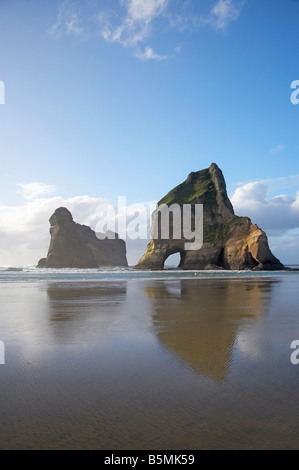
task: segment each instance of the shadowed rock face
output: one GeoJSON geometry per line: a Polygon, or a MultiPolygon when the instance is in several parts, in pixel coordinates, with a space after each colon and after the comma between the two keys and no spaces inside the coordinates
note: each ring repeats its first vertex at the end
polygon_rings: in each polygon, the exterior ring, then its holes
{"type": "MultiPolygon", "coordinates": [[[[197,250],[185,250],[185,243],[189,241],[182,236],[179,240],[171,237],[172,225],[170,220],[170,238],[166,240],[160,238],[154,239],[150,242],[144,255],[135,267],[137,269],[147,269],[158,270],[163,269],[165,261],[169,256],[175,253],[181,253],[180,268],[188,270],[220,269],[243,270],[249,269],[260,270],[283,270],[284,266],[272,253],[269,247],[266,234],[257,225],[253,225],[249,217],[239,217],[235,215],[232,205],[227,195],[226,184],[222,172],[214,162],[209,168],[189,175],[187,180],[172,190],[159,202],[158,206],[164,204],[168,205],[177,204],[181,207],[185,204],[189,204],[193,207],[197,204],[203,204],[203,246],[197,250]]],[[[154,212],[151,227],[159,225],[158,214],[154,212]]],[[[193,227],[195,226],[194,213],[191,217],[193,227]]]]}
{"type": "Polygon", "coordinates": [[[116,239],[107,239],[99,240],[93,230],[87,226],[75,223],[69,210],[65,208],[57,208],[49,220],[51,239],[47,257],[40,260],[37,267],[46,268],[79,268],[84,269],[105,266],[122,266],[127,267],[126,248],[125,242],[116,235],[116,239]]]}

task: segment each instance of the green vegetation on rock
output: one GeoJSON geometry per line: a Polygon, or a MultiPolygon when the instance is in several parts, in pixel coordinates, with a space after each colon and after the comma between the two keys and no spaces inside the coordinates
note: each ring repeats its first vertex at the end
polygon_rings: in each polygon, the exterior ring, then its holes
{"type": "Polygon", "coordinates": [[[203,242],[206,243],[208,242],[213,244],[214,245],[224,240],[228,232],[229,227],[229,223],[224,223],[226,224],[222,224],[212,227],[208,227],[204,228],[203,237],[203,242]]]}
{"type": "Polygon", "coordinates": [[[196,199],[204,198],[206,203],[211,202],[215,200],[216,193],[214,185],[208,168],[204,170],[200,171],[192,174],[192,177],[179,185],[168,193],[164,198],[159,201],[158,205],[165,204],[169,205],[173,204],[177,204],[181,205],[190,203],[196,199]]]}

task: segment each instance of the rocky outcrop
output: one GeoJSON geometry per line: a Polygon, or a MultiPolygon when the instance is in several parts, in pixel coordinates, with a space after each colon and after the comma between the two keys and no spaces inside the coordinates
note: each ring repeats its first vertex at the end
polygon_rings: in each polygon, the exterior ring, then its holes
{"type": "Polygon", "coordinates": [[[158,211],[154,212],[152,220],[152,229],[158,227],[157,232],[158,236],[151,240],[144,255],[135,267],[137,269],[144,269],[159,270],[163,269],[165,261],[169,256],[175,253],[181,253],[180,268],[188,270],[222,269],[235,270],[244,270],[248,269],[261,270],[281,270],[285,267],[272,253],[269,247],[266,234],[257,225],[253,225],[249,218],[236,216],[227,194],[225,181],[222,172],[214,162],[209,168],[189,175],[187,180],[172,190],[158,203],[158,207],[164,204],[168,206],[178,204],[182,210],[183,204],[190,204],[192,208],[191,216],[193,231],[195,226],[195,204],[203,204],[203,243],[201,248],[197,250],[185,250],[185,243],[189,241],[183,236],[183,229],[180,239],[172,237],[172,224],[170,220],[170,239],[162,239],[159,215],[158,211]]]}
{"type": "Polygon", "coordinates": [[[120,266],[127,267],[126,249],[126,245],[124,241],[118,238],[117,233],[114,239],[98,239],[95,232],[89,227],[74,222],[72,215],[68,209],[61,207],[56,210],[49,220],[51,239],[47,257],[40,260],[37,266],[43,268],[79,268],[84,269],[105,266],[120,266]]]}

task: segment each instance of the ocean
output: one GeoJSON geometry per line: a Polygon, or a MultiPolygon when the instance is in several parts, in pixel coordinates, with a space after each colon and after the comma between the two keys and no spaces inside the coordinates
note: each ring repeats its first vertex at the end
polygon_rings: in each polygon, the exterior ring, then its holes
{"type": "Polygon", "coordinates": [[[291,363],[291,344],[299,338],[299,272],[282,272],[182,271],[175,269],[158,272],[136,271],[132,269],[76,270],[48,270],[27,267],[23,268],[0,268],[0,340],[5,348],[4,364],[0,364],[1,402],[0,449],[93,449],[116,450],[297,449],[299,436],[297,391],[299,386],[299,365],[291,363]]]}

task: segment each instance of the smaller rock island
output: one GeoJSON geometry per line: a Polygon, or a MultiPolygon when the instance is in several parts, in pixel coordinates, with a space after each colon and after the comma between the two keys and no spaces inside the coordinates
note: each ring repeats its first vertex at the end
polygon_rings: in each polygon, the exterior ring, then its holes
{"type": "Polygon", "coordinates": [[[118,267],[127,267],[126,244],[124,240],[118,238],[116,233],[114,239],[98,239],[95,232],[89,227],[74,222],[71,212],[66,207],[59,207],[49,219],[51,239],[47,257],[39,260],[38,265],[39,268],[78,268],[83,269],[96,268],[105,266],[118,267]]]}

